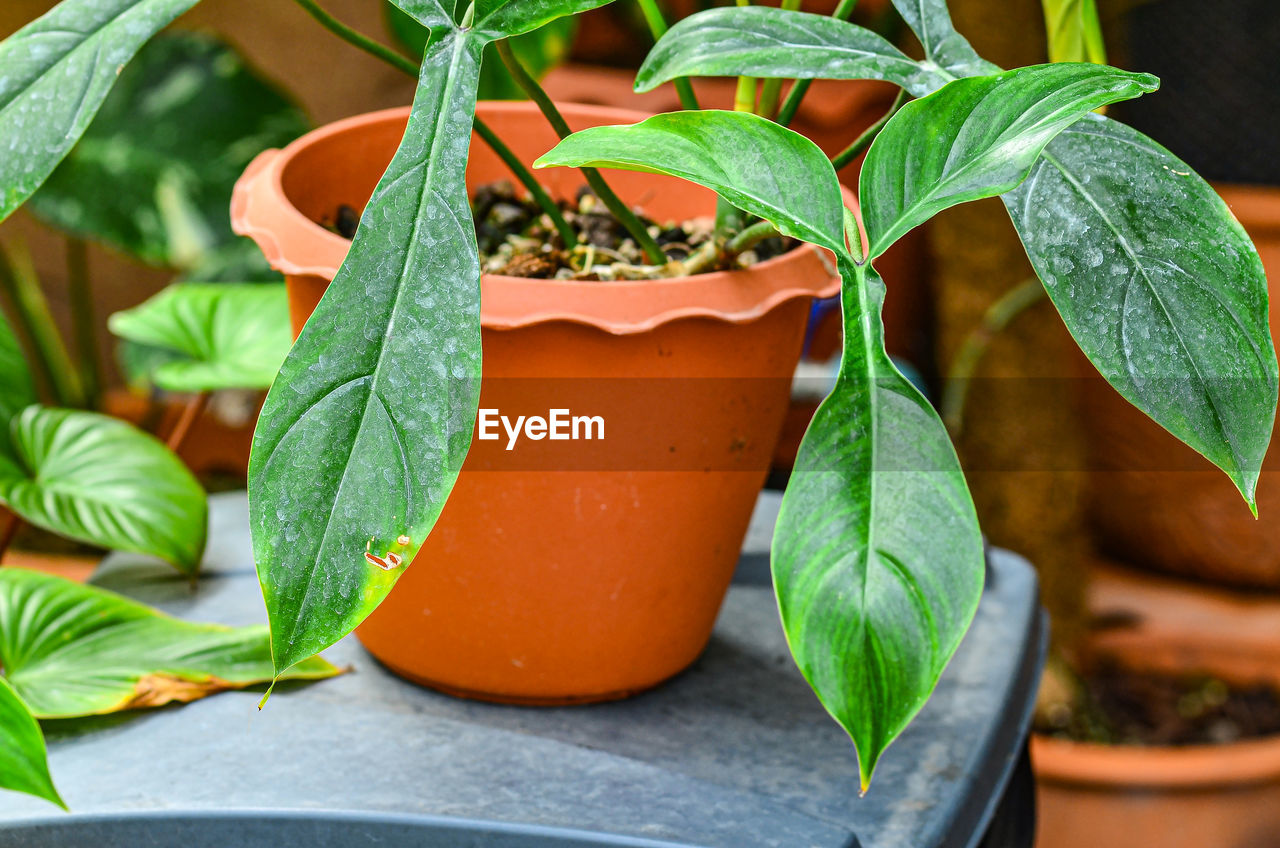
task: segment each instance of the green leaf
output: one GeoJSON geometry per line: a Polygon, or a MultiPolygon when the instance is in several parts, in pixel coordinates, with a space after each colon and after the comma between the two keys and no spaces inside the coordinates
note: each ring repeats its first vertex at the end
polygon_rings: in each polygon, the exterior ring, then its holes
{"type": "Polygon", "coordinates": [[[19,696],[4,678],[0,677],[0,788],[27,793],[51,802],[67,809],[53,784],[48,766],[45,742],[39,725],[19,696]]]}
{"type": "Polygon", "coordinates": [[[880,313],[885,288],[873,271],[855,266],[847,256],[840,258],[846,342],[836,386],[817,411],[802,442],[782,504],[772,545],[772,569],[784,628],[797,663],[830,714],[847,730],[856,746],[864,792],[882,752],[924,704],[976,612],[984,575],[983,547],[976,514],[954,451],[937,413],[893,364],[885,351],[880,313]]]}
{"type": "Polygon", "coordinates": [[[6,152],[0,159],[0,221],[8,217],[40,186],[85,131],[123,67],[148,39],[194,5],[198,0],[64,0],[52,10],[0,43],[0,149],[6,152]]]}
{"type": "Polygon", "coordinates": [[[108,325],[112,333],[127,341],[180,354],[179,358],[158,364],[148,378],[159,389],[174,392],[199,393],[231,388],[268,389],[292,344],[286,291],[283,284],[181,283],[172,285],[134,309],[111,315],[108,325]]]}
{"type": "Polygon", "coordinates": [[[1049,46],[1049,58],[1051,62],[1090,62],[1098,64],[1106,64],[1106,52],[1095,0],[1042,0],[1049,46]]]}
{"type": "MultiPolygon", "coordinates": [[[[79,717],[192,700],[217,692],[270,681],[274,674],[266,626],[232,627],[181,621],[106,590],[31,571],[7,568],[0,572],[0,655],[5,677],[38,719],[79,717]]],[[[337,675],[338,669],[319,657],[309,657],[289,671],[287,678],[316,679],[337,675]]]]}
{"type": "Polygon", "coordinates": [[[16,457],[0,456],[0,501],[27,522],[67,537],[106,548],[157,556],[190,575],[198,569],[206,538],[207,508],[205,492],[182,462],[157,439],[117,419],[95,413],[30,406],[11,421],[10,432],[16,457]]]}
{"type": "Polygon", "coordinates": [[[538,29],[559,18],[568,17],[606,5],[613,0],[476,0],[474,32],[479,36],[491,40],[515,36],[538,29]]]}
{"type": "Polygon", "coordinates": [[[1004,199],[1032,263],[1073,337],[1100,372],[1126,399],[1230,475],[1251,507],[1277,404],[1277,362],[1269,328],[1267,282],[1256,249],[1222,200],[1192,169],[1146,136],[1109,119],[1091,114],[1052,142],[1023,185],[1004,199]]]}
{"type": "Polygon", "coordinates": [[[10,420],[24,408],[38,401],[32,374],[18,341],[7,319],[0,312],[0,448],[8,449],[8,425],[10,420]]]}
{"type": "Polygon", "coordinates": [[[81,140],[30,201],[28,209],[51,225],[76,235],[104,242],[145,262],[188,269],[199,265],[205,257],[237,240],[230,227],[229,206],[233,186],[253,157],[266,148],[284,146],[309,128],[304,114],[284,95],[258,76],[230,46],[210,36],[192,33],[167,33],[154,38],[129,64],[81,140]]]}
{"type": "Polygon", "coordinates": [[[892,0],[893,4],[924,47],[927,59],[935,64],[942,70],[958,78],[997,73],[1002,69],[980,57],[965,38],[955,31],[945,0],[892,0]]]}
{"type": "Polygon", "coordinates": [[[762,6],[718,8],[700,12],[678,22],[652,49],[638,72],[635,89],[646,92],[665,82],[681,77],[750,75],[755,77],[890,80],[918,97],[928,94],[952,79],[930,65],[915,62],[875,32],[831,17],[762,6]]]}
{"type": "Polygon", "coordinates": [[[884,128],[870,149],[860,175],[860,199],[874,259],[901,236],[949,206],[1006,192],[1021,183],[1041,152],[1056,135],[1096,107],[1156,90],[1157,78],[1092,64],[1052,64],[1023,68],[991,76],[958,80],[925,98],[906,104],[884,128]]]}
{"type": "Polygon", "coordinates": [[[367,616],[391,588],[404,567],[385,570],[365,558],[395,553],[407,565],[438,517],[470,445],[480,386],[479,260],[464,180],[482,43],[465,31],[448,31],[433,40],[424,59],[418,91],[403,142],[369,202],[347,258],[284,363],[259,416],[249,468],[251,523],[256,563],[271,622],[275,664],[279,671],[337,641],[367,616]]]}
{"type": "Polygon", "coordinates": [[[595,127],[572,134],[534,163],[535,169],[551,166],[617,168],[676,176],[710,188],[736,207],[771,221],[782,233],[838,251],[843,250],[843,205],[838,181],[829,160],[812,141],[769,120],[744,112],[704,110],[660,114],[634,125],[595,127]]]}

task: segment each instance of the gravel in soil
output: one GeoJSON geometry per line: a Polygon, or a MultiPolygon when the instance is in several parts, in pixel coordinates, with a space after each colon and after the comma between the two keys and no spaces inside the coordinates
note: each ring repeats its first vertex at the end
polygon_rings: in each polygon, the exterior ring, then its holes
{"type": "MultiPolygon", "coordinates": [[[[597,281],[662,278],[680,274],[678,264],[713,239],[713,220],[706,217],[662,224],[640,215],[640,219],[673,264],[651,265],[625,228],[592,192],[584,186],[573,201],[561,200],[556,203],[579,243],[569,250],[550,220],[532,198],[505,180],[480,186],[472,193],[471,204],[483,272],[528,278],[597,281]]],[[[722,256],[701,271],[741,269],[784,253],[799,244],[793,239],[777,237],[764,240],[733,258],[722,256]]],[[[320,221],[321,225],[346,238],[353,238],[361,213],[345,204],[320,221]]]]}

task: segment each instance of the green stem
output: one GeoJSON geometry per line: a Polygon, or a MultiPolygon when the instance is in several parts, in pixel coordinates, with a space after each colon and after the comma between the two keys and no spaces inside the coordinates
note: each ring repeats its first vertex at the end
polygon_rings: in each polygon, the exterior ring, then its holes
{"type": "Polygon", "coordinates": [[[1038,278],[1032,277],[1006,292],[987,309],[980,323],[963,341],[948,372],[941,399],[941,412],[944,423],[954,439],[962,430],[965,404],[971,379],[993,340],[1020,314],[1046,296],[1046,291],[1038,278]]]}
{"type": "Polygon", "coordinates": [[[839,171],[851,163],[872,144],[879,133],[906,101],[907,95],[905,91],[900,91],[890,109],[875,123],[854,140],[849,146],[832,158],[832,163],[835,170],[839,171]]]}
{"type": "MultiPolygon", "coordinates": [[[[789,126],[795,115],[812,82],[809,78],[796,81],[788,93],[778,114],[777,122],[784,126],[789,126]]],[[[848,20],[857,5],[857,0],[840,0],[831,17],[840,20],[848,20]]]]}
{"type": "MultiPolygon", "coordinates": [[[[617,196],[595,168],[581,168],[582,172],[592,190],[613,214],[641,248],[650,262],[654,264],[665,264],[668,258],[639,219],[617,196]]],[[[538,107],[561,139],[568,137],[571,133],[569,126],[545,91],[527,71],[515,56],[507,40],[503,39],[496,42],[497,51],[512,78],[538,107]]]]}
{"type": "MultiPolygon", "coordinates": [[[[477,116],[473,125],[478,136],[498,155],[551,220],[568,249],[577,244],[576,236],[559,209],[524,165],[505,143],[477,116]]],[[[418,64],[388,47],[377,42],[338,20],[312,0],[294,0],[323,26],[336,36],[415,79],[420,75],[418,64]]]]}
{"type": "Polygon", "coordinates": [[[80,379],[83,388],[86,407],[97,409],[102,381],[98,353],[98,343],[93,305],[94,301],[89,273],[88,245],[84,240],[68,235],[66,246],[69,303],[80,379]]]}
{"type": "MultiPolygon", "coordinates": [[[[656,0],[637,0],[643,15],[656,43],[664,36],[668,29],[666,21],[656,0]]],[[[679,99],[683,109],[688,110],[696,110],[701,109],[689,79],[685,78],[678,78],[673,81],[679,99]]]]}
{"type": "MultiPolygon", "coordinates": [[[[778,111],[781,89],[783,78],[768,78],[762,84],[757,113],[763,117],[773,118],[778,111]]],[[[798,11],[801,6],[801,0],[781,0],[780,8],[785,11],[798,11]]]]}
{"type": "Polygon", "coordinates": [[[59,406],[81,408],[84,404],[84,393],[77,374],[53,318],[29,254],[25,249],[0,246],[0,285],[6,292],[14,308],[18,322],[30,342],[35,363],[59,406]]]}
{"type": "Polygon", "coordinates": [[[747,227],[730,239],[725,245],[725,255],[731,258],[735,257],[748,250],[763,241],[780,235],[776,228],[768,221],[759,221],[747,227]]]}

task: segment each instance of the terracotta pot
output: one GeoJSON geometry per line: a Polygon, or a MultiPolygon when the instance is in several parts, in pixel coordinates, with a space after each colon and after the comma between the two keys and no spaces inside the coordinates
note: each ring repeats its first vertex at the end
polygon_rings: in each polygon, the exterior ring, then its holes
{"type": "MultiPolygon", "coordinates": [[[[246,475],[254,427],[265,393],[219,392],[214,395],[209,404],[196,419],[178,451],[180,457],[195,474],[223,474],[243,480],[246,475]]],[[[183,414],[185,402],[169,398],[160,401],[158,406],[137,393],[122,389],[114,389],[104,393],[103,412],[163,435],[172,431],[183,414]]]]}
{"type": "MultiPolygon", "coordinates": [[[[591,283],[486,276],[482,283],[484,367],[481,407],[517,412],[566,408],[604,417],[605,441],[525,442],[510,452],[499,442],[477,440],[435,529],[390,596],[357,632],[368,649],[397,673],[439,689],[478,698],[537,704],[612,699],[655,685],[691,664],[709,638],[783,419],[811,299],[836,292],[839,284],[824,254],[808,246],[745,271],[658,281],[591,283]]],[[[232,216],[237,230],[256,239],[273,265],[286,272],[295,322],[305,320],[345,255],[349,243],[312,223],[342,203],[362,207],[398,143],[408,110],[394,110],[338,122],[257,160],[237,187],[232,216]]],[[[608,179],[621,196],[660,220],[681,220],[713,212],[714,195],[687,183],[643,174],[608,172],[608,179]]],[[[555,137],[528,103],[483,103],[478,112],[527,162],[554,145],[555,137]]],[[[640,120],[643,114],[568,104],[563,113],[573,128],[640,120]]],[[[485,145],[475,143],[467,175],[474,186],[510,176],[485,145]]],[[[579,172],[559,168],[539,175],[553,194],[570,194],[582,184],[579,172]]]]}
{"type": "MultiPolygon", "coordinates": [[[[1273,737],[1214,746],[1156,747],[1110,746],[1078,743],[1033,735],[1031,752],[1037,780],[1037,848],[1130,848],[1147,845],[1162,848],[1268,848],[1275,845],[1280,828],[1280,738],[1273,737]]],[[[1168,666],[1148,663],[1148,654],[1164,647],[1158,639],[1132,639],[1122,647],[1113,645],[1105,651],[1129,667],[1144,670],[1176,671],[1168,666]]],[[[1229,649],[1215,657],[1202,652],[1196,664],[1183,666],[1178,671],[1211,673],[1235,684],[1273,680],[1273,673],[1260,678],[1230,674],[1235,651],[1229,649]],[[1225,670],[1216,663],[1219,657],[1227,663],[1225,670]]]]}
{"type": "MultiPolygon", "coordinates": [[[[1274,441],[1257,488],[1259,521],[1254,519],[1228,477],[1133,408],[1094,374],[1084,381],[1086,414],[1082,417],[1094,456],[1090,516],[1104,553],[1144,567],[1241,586],[1280,590],[1280,499],[1280,476],[1275,472],[1280,455],[1274,441]]],[[[1270,280],[1280,279],[1280,189],[1216,186],[1256,244],[1270,280]]],[[[1271,297],[1271,327],[1274,335],[1280,330],[1280,298],[1271,297]]]]}

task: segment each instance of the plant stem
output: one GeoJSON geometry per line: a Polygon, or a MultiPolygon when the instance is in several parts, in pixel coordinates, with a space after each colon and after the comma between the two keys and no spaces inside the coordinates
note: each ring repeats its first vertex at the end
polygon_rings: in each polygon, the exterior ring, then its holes
{"type": "MultiPolygon", "coordinates": [[[[810,79],[801,79],[796,81],[788,93],[778,114],[777,122],[784,126],[789,126],[795,115],[812,82],[810,79]]],[[[831,17],[840,20],[848,20],[857,5],[857,0],[840,0],[831,17]]]]}
{"type": "Polygon", "coordinates": [[[81,383],[87,408],[97,409],[101,383],[101,377],[92,290],[89,272],[88,245],[84,240],[68,235],[66,246],[69,302],[81,383]]]}
{"type": "Polygon", "coordinates": [[[23,526],[24,522],[20,519],[16,513],[9,512],[8,520],[0,534],[0,560],[2,560],[14,539],[23,526]]]}
{"type": "Polygon", "coordinates": [[[907,95],[905,91],[900,91],[890,109],[875,123],[854,140],[849,146],[832,158],[833,167],[838,172],[852,162],[873,143],[879,133],[906,101],[907,95]]]}
{"type": "Polygon", "coordinates": [[[730,239],[725,245],[725,255],[731,258],[737,256],[753,247],[757,244],[770,238],[778,237],[780,234],[770,222],[762,220],[747,227],[730,239]]]}
{"type": "Polygon", "coordinates": [[[988,308],[978,326],[965,338],[956,354],[946,379],[941,398],[941,412],[943,420],[953,439],[958,437],[963,427],[964,409],[971,380],[978,366],[993,340],[1023,311],[1046,297],[1046,291],[1038,278],[1033,276],[1006,292],[988,308]]]}
{"type": "MultiPolygon", "coordinates": [[[[548,216],[568,248],[572,248],[577,243],[576,236],[559,209],[524,165],[501,139],[477,116],[473,125],[477,134],[507,165],[519,181],[548,216]]],[[[377,42],[338,20],[312,0],[294,0],[324,27],[343,40],[396,68],[416,80],[420,74],[418,64],[390,48],[377,42]]]]}
{"type": "MultiPolygon", "coordinates": [[[[637,0],[640,8],[656,44],[667,32],[668,27],[660,8],[655,0],[637,0]]],[[[700,107],[691,83],[688,78],[678,78],[673,81],[674,86],[683,109],[688,110],[698,110],[700,107]]]]}
{"type": "MultiPolygon", "coordinates": [[[[778,111],[781,89],[783,78],[770,78],[763,81],[757,110],[757,114],[767,118],[773,118],[778,111]]],[[[801,0],[781,0],[780,8],[785,11],[798,11],[801,6],[801,0]]]]}
{"type": "Polygon", "coordinates": [[[17,319],[31,345],[34,361],[58,405],[75,408],[83,407],[84,393],[78,377],[51,313],[48,302],[42,291],[30,255],[24,247],[7,247],[0,245],[0,284],[12,303],[17,319]]]}
{"type": "MultiPolygon", "coordinates": [[[[582,172],[591,188],[642,249],[650,262],[654,264],[664,264],[668,261],[666,255],[636,215],[619,199],[595,168],[581,168],[582,172]]],[[[559,137],[563,139],[571,134],[570,128],[546,92],[527,71],[515,56],[507,40],[503,39],[496,42],[497,51],[512,78],[539,108],[559,137]]]]}
{"type": "Polygon", "coordinates": [[[192,397],[184,407],[178,420],[166,438],[166,443],[170,450],[176,454],[184,442],[194,424],[204,410],[209,397],[208,392],[202,392],[192,397]]]}

